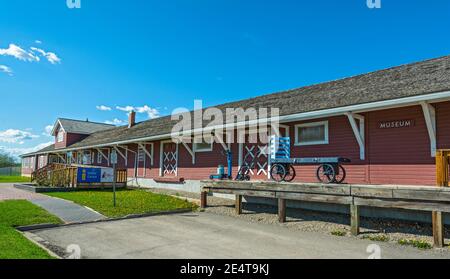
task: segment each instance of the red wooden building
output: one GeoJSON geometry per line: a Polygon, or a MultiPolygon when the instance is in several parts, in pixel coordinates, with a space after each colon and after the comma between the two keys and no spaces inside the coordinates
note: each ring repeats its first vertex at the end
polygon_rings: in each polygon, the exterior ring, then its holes
{"type": "MultiPolygon", "coordinates": [[[[280,109],[280,133],[292,139],[292,157],[325,157],[336,156],[349,158],[353,161],[347,166],[347,183],[417,185],[435,185],[435,149],[450,148],[450,56],[421,62],[405,65],[371,73],[218,106],[223,111],[228,107],[245,109],[249,108],[274,107],[280,109]]],[[[35,153],[23,155],[23,174],[27,175],[51,162],[67,163],[68,153],[73,154],[71,163],[106,166],[110,165],[110,153],[115,149],[119,159],[119,167],[128,169],[129,184],[150,187],[174,187],[197,192],[200,186],[199,180],[208,179],[209,175],[215,173],[219,164],[226,164],[226,159],[222,154],[225,146],[220,143],[174,143],[171,139],[171,129],[176,122],[168,116],[135,124],[132,112],[127,126],[117,127],[85,121],[58,119],[54,127],[55,144],[35,153]]],[[[233,153],[235,170],[244,164],[243,160],[248,152],[254,153],[265,145],[244,143],[230,143],[229,147],[233,153]]],[[[253,179],[268,179],[268,157],[262,153],[253,172],[253,179]]],[[[314,166],[297,167],[297,181],[316,182],[314,166]]]]}

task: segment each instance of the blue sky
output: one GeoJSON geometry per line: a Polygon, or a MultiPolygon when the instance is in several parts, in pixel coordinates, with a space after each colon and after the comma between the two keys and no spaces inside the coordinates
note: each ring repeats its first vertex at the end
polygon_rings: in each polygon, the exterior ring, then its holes
{"type": "Polygon", "coordinates": [[[102,122],[127,119],[126,112],[116,108],[139,107],[138,121],[169,113],[179,107],[192,108],[194,99],[202,99],[205,106],[213,105],[354,75],[388,67],[450,54],[450,0],[408,1],[381,0],[382,9],[368,9],[365,0],[338,1],[326,0],[303,1],[235,0],[107,0],[81,0],[81,9],[67,9],[66,0],[0,0],[0,92],[1,96],[0,125],[0,149],[16,154],[29,151],[53,140],[45,134],[45,128],[53,123],[58,116],[102,122]],[[100,111],[97,106],[108,106],[111,111],[100,111]]]}

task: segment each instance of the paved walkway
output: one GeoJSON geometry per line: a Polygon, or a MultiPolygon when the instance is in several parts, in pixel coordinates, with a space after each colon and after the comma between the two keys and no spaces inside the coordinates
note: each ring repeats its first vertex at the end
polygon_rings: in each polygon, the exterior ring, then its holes
{"type": "Polygon", "coordinates": [[[59,217],[62,220],[67,223],[71,223],[88,222],[106,219],[106,217],[92,210],[69,201],[50,197],[46,195],[34,193],[15,188],[12,184],[0,184],[0,201],[7,200],[27,200],[43,208],[52,214],[59,217]]]}
{"type": "Polygon", "coordinates": [[[411,247],[404,247],[394,243],[383,243],[347,237],[338,237],[317,233],[301,232],[274,225],[247,222],[233,217],[224,216],[207,213],[185,213],[187,214],[166,215],[116,221],[95,223],[40,230],[32,232],[43,242],[48,241],[49,245],[56,251],[63,251],[70,245],[79,245],[82,258],[104,258],[108,259],[125,258],[151,259],[155,258],[172,259],[196,259],[213,258],[217,259],[302,258],[347,258],[366,259],[371,256],[380,256],[384,258],[450,258],[450,251],[442,252],[438,250],[421,250],[411,247]]]}

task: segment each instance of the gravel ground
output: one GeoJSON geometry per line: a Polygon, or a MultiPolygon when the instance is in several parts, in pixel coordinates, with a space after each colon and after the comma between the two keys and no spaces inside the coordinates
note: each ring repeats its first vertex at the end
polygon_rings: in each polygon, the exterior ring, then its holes
{"type": "MultiPolygon", "coordinates": [[[[235,214],[233,200],[209,196],[208,199],[208,207],[203,211],[216,214],[231,216],[249,221],[276,225],[299,231],[312,232],[316,232],[326,234],[341,235],[344,237],[353,237],[350,233],[350,217],[344,214],[327,213],[298,209],[287,209],[287,223],[282,224],[278,223],[277,208],[273,206],[252,204],[243,203],[243,214],[239,216],[235,214]]],[[[406,240],[423,241],[431,245],[433,242],[431,224],[425,224],[393,220],[361,217],[361,233],[357,238],[368,238],[375,241],[389,241],[398,243],[401,240],[406,240]]],[[[163,189],[147,189],[153,192],[177,196],[181,198],[186,198],[194,200],[199,200],[201,194],[163,189]]],[[[446,243],[450,242],[450,227],[446,227],[445,230],[446,243]]]]}

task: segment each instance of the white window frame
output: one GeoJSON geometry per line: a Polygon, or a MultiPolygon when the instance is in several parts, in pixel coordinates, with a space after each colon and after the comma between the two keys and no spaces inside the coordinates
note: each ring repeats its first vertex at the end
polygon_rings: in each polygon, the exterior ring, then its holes
{"type": "MultiPolygon", "coordinates": [[[[210,148],[206,149],[199,149],[197,148],[197,144],[195,142],[195,138],[192,144],[192,148],[194,153],[195,153],[212,152],[214,147],[214,141],[211,137],[210,140],[210,148]]],[[[202,139],[203,141],[203,136],[202,139]]]]}
{"type": "Polygon", "coordinates": [[[315,122],[300,124],[295,125],[295,146],[303,146],[320,145],[324,145],[329,144],[329,125],[328,121],[321,121],[319,122],[315,122]],[[325,139],[322,141],[300,142],[299,141],[299,128],[302,128],[315,127],[318,126],[325,126],[325,130],[324,133],[325,139]]]}

